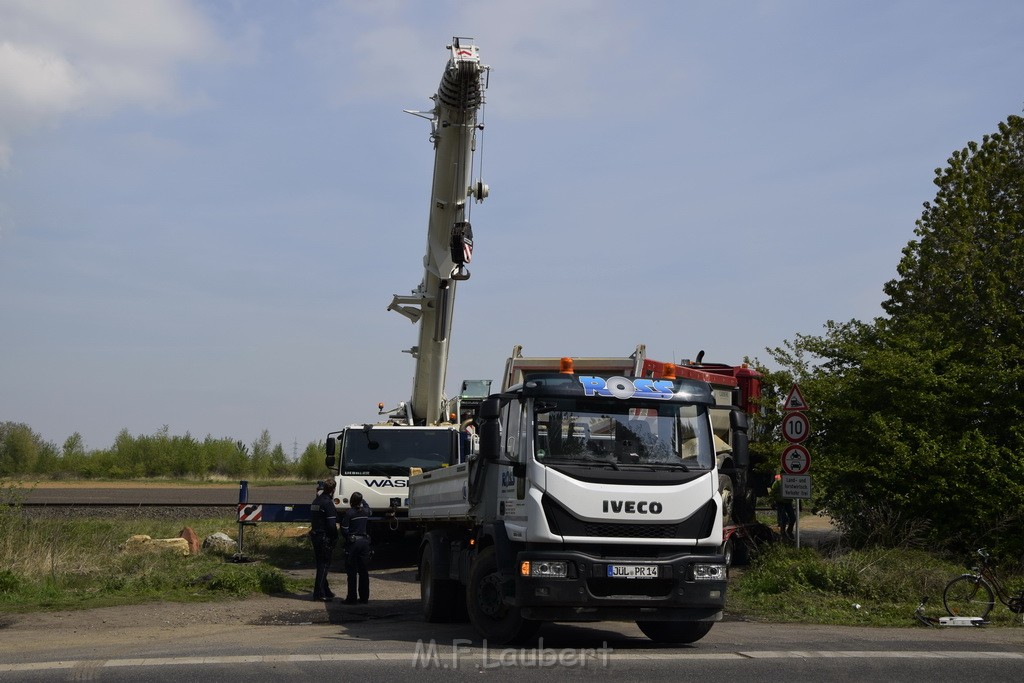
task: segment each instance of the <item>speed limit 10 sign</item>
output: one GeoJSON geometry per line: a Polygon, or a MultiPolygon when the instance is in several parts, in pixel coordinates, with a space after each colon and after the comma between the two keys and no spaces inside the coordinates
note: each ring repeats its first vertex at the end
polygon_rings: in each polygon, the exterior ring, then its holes
{"type": "Polygon", "coordinates": [[[782,424],[782,432],[785,439],[791,443],[801,443],[807,439],[809,432],[809,420],[803,412],[789,412],[783,417],[782,424]]]}

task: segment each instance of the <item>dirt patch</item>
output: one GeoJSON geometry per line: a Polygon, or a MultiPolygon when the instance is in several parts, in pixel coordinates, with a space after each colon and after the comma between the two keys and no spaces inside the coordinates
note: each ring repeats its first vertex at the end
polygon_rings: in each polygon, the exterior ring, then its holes
{"type": "MultiPolygon", "coordinates": [[[[368,604],[346,605],[336,599],[333,603],[314,602],[309,594],[258,595],[242,599],[202,603],[175,603],[165,602],[82,610],[62,610],[21,614],[0,614],[0,637],[7,646],[20,651],[38,640],[48,640],[56,632],[69,647],[93,642],[143,643],[171,630],[181,630],[194,638],[206,633],[220,633],[229,628],[260,625],[285,625],[339,623],[387,618],[419,618],[419,583],[412,568],[378,570],[371,573],[371,600],[368,604]]],[[[330,577],[335,590],[344,585],[345,575],[336,573],[330,577]]],[[[314,570],[295,570],[291,575],[312,576],[314,570]]]]}

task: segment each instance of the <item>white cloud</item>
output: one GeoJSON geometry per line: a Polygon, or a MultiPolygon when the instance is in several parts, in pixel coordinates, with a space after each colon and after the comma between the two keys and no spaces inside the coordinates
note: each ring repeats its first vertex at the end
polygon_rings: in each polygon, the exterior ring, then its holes
{"type": "Polygon", "coordinates": [[[8,0],[0,6],[0,168],[9,163],[13,141],[20,135],[74,113],[102,114],[126,106],[177,106],[182,101],[176,85],[175,70],[183,63],[211,58],[218,54],[219,43],[208,20],[184,0],[92,0],[83,3],[77,0],[8,0]]]}

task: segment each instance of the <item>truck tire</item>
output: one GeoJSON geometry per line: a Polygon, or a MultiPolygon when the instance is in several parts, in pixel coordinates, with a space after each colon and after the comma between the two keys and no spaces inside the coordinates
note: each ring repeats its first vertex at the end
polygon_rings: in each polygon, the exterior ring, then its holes
{"type": "Polygon", "coordinates": [[[637,625],[646,636],[654,642],[674,644],[684,644],[696,642],[705,636],[711,629],[715,622],[707,621],[688,622],[684,621],[636,621],[637,625]]]}
{"type": "Polygon", "coordinates": [[[435,576],[431,560],[431,547],[428,546],[424,551],[420,566],[420,581],[421,603],[424,619],[429,623],[447,623],[453,621],[456,615],[455,605],[458,585],[455,581],[440,579],[435,576]]]}
{"type": "Polygon", "coordinates": [[[526,640],[535,635],[541,622],[524,619],[520,610],[503,603],[502,580],[499,574],[495,548],[491,546],[481,551],[470,569],[466,598],[466,604],[471,622],[485,640],[496,645],[502,645],[526,640]]]}
{"type": "Polygon", "coordinates": [[[734,488],[732,479],[729,475],[719,474],[719,491],[722,498],[723,506],[723,525],[728,525],[736,523],[734,519],[734,488]]]}

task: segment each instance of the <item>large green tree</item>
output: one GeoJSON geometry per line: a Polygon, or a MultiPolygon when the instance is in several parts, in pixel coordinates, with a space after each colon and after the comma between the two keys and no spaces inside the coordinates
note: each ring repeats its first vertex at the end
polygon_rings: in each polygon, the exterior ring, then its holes
{"type": "Polygon", "coordinates": [[[959,549],[982,543],[1018,557],[1024,554],[1024,541],[1018,532],[1024,520],[1024,292],[1024,118],[1011,116],[991,135],[953,154],[946,168],[936,170],[937,197],[927,204],[898,266],[898,278],[885,284],[884,316],[870,322],[827,323],[824,336],[802,335],[771,352],[789,376],[801,381],[813,409],[815,435],[811,442],[820,504],[834,515],[855,541],[918,539],[959,549]]]}

